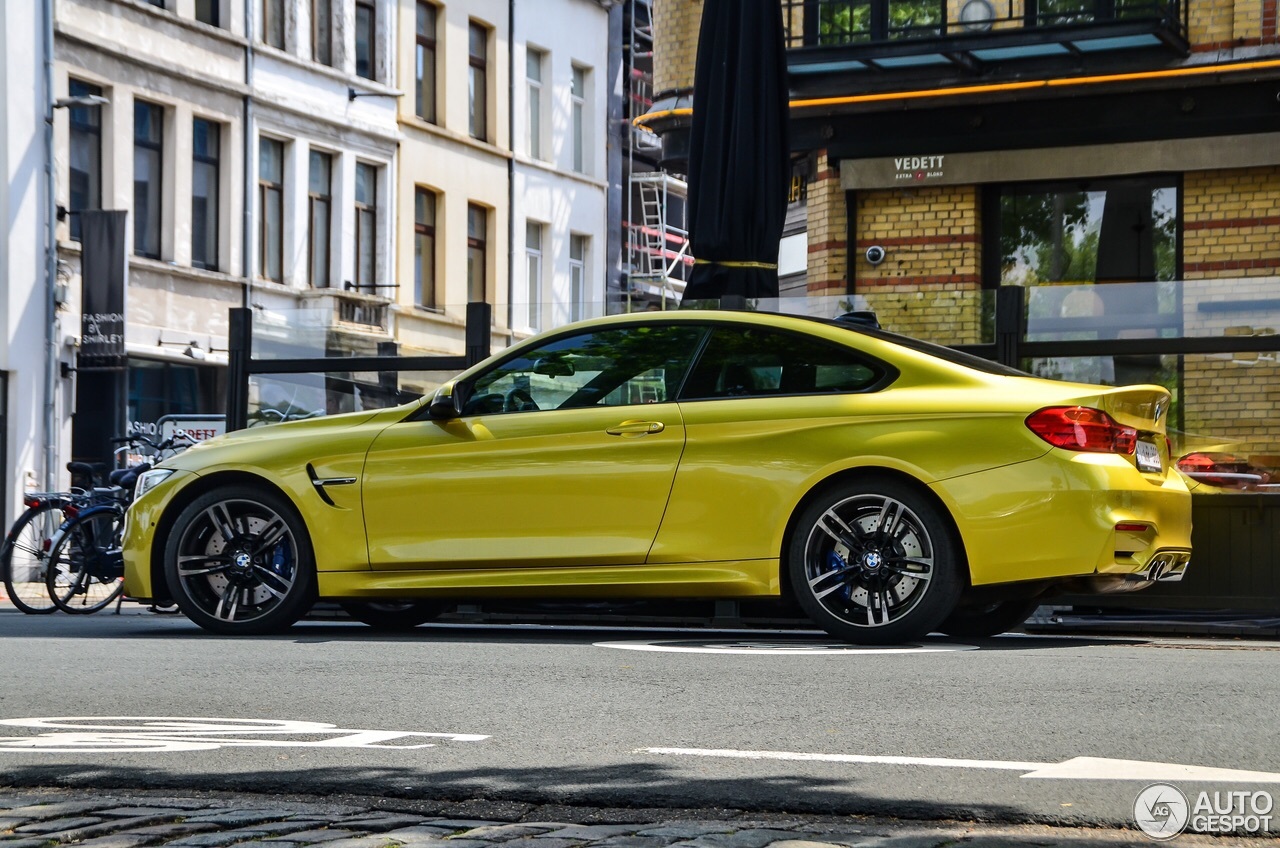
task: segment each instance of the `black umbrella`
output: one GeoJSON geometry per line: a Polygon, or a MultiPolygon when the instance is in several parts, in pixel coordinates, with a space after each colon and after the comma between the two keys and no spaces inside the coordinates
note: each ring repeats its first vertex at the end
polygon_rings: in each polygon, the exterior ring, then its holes
{"type": "Polygon", "coordinates": [[[777,261],[790,181],[787,74],[781,8],[779,0],[705,0],[697,52],[689,160],[689,210],[690,250],[697,259],[683,297],[686,301],[736,295],[755,298],[778,296],[777,261]]]}

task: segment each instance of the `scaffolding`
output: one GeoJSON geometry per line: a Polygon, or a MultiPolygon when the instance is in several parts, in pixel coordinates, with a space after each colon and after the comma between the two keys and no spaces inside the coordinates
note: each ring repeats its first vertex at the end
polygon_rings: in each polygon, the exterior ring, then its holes
{"type": "Polygon", "coordinates": [[[684,227],[687,187],[683,180],[662,170],[660,164],[662,150],[661,139],[649,130],[635,125],[633,119],[646,113],[653,106],[653,24],[651,0],[628,0],[626,29],[627,124],[626,177],[627,184],[625,217],[628,284],[626,288],[626,307],[628,311],[655,307],[664,309],[678,305],[693,260],[688,251],[688,233],[684,227]]]}

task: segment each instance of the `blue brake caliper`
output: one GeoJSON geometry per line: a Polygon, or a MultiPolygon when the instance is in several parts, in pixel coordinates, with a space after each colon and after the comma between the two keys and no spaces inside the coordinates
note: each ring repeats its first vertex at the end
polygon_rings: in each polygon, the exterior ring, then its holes
{"type": "MultiPolygon", "coordinates": [[[[846,561],[837,551],[832,550],[828,555],[828,570],[832,572],[838,571],[849,567],[846,561]]],[[[852,584],[848,581],[844,581],[839,593],[846,601],[851,600],[852,588],[852,584]]]]}
{"type": "Polygon", "coordinates": [[[272,561],[272,570],[277,574],[286,578],[290,578],[292,573],[292,558],[288,547],[283,541],[277,544],[273,552],[272,561]]]}

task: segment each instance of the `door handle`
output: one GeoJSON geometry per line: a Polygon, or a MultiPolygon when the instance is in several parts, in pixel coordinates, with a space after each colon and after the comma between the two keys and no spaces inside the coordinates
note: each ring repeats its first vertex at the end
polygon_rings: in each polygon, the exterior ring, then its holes
{"type": "Polygon", "coordinates": [[[607,429],[605,433],[621,436],[640,436],[662,432],[666,428],[662,422],[633,420],[623,422],[607,429]]]}

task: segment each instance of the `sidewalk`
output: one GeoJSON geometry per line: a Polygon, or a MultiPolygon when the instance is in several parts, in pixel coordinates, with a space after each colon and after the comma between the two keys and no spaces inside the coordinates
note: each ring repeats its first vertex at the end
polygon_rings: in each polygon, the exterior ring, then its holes
{"type": "MultiPolygon", "coordinates": [[[[311,845],[329,848],[718,848],[939,848],[958,845],[986,848],[1025,846],[1149,846],[1157,844],[1137,831],[963,822],[927,822],[846,816],[828,817],[746,812],[737,810],[599,809],[493,801],[439,802],[359,797],[315,798],[197,793],[178,795],[155,791],[88,793],[82,790],[0,788],[0,846],[7,848],[50,848],[73,844],[78,848],[231,848],[304,848],[311,845]]],[[[1274,848],[1276,840],[1220,838],[1183,835],[1170,843],[1179,846],[1268,846],[1274,848]]]]}

